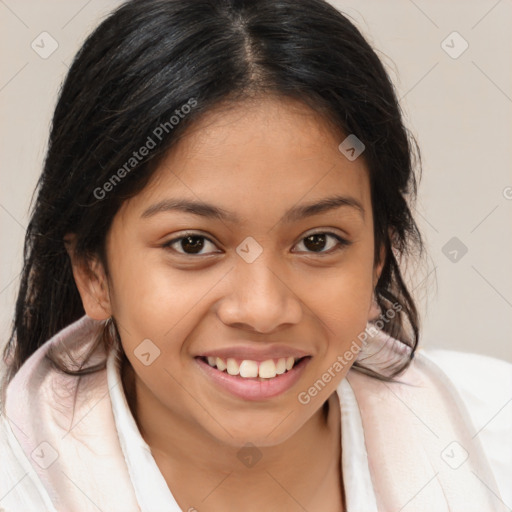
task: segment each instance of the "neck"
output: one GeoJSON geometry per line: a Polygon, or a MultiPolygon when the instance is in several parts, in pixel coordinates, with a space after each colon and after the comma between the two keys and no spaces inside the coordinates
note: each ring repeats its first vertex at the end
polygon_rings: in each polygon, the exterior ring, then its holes
{"type": "Polygon", "coordinates": [[[333,501],[338,502],[333,510],[339,511],[343,500],[341,477],[341,445],[339,400],[336,393],[295,433],[279,444],[262,447],[225,445],[196,424],[183,417],[170,416],[163,406],[135,376],[130,364],[123,365],[122,378],[127,400],[142,436],[150,447],[154,458],[174,497],[183,510],[195,509],[215,511],[277,509],[293,510],[318,509],[318,504],[322,502],[324,511],[330,511],[333,501]],[[324,504],[326,496],[330,496],[328,504],[324,504]]]}

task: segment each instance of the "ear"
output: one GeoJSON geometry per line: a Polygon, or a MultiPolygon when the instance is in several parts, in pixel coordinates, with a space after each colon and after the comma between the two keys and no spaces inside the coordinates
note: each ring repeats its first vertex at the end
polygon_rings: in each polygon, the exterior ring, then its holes
{"type": "MultiPolygon", "coordinates": [[[[379,255],[379,260],[378,264],[374,266],[373,285],[373,289],[374,291],[380,277],[383,267],[385,263],[385,244],[383,243],[380,248],[379,255]]],[[[372,300],[369,311],[368,316],[368,321],[374,321],[378,318],[381,313],[381,309],[376,301],[375,293],[373,293],[372,300]]]]}
{"type": "Polygon", "coordinates": [[[374,269],[373,284],[373,288],[375,289],[385,263],[385,255],[386,257],[385,245],[386,244],[382,243],[380,248],[379,255],[379,261],[377,265],[375,265],[374,269]]]}
{"type": "Polygon", "coordinates": [[[94,258],[91,260],[85,261],[76,257],[75,252],[75,234],[67,234],[64,238],[64,244],[70,258],[73,272],[74,279],[81,297],[84,309],[86,313],[90,318],[98,320],[104,320],[109,318],[112,314],[111,310],[108,286],[108,282],[104,268],[98,258],[94,258]]]}
{"type": "MultiPolygon", "coordinates": [[[[382,272],[384,266],[386,262],[386,252],[385,243],[382,243],[380,248],[379,255],[379,261],[377,265],[375,265],[374,272],[373,285],[374,290],[376,286],[382,272]]],[[[388,227],[388,238],[391,249],[394,251],[396,240],[396,233],[393,227],[388,227]]]]}

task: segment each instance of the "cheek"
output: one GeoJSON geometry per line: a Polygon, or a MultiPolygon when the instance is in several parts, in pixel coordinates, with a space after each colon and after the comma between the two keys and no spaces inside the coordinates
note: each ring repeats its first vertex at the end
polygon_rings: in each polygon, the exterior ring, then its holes
{"type": "MultiPolygon", "coordinates": [[[[214,288],[225,270],[199,272],[191,272],[174,269],[159,255],[154,258],[145,251],[137,254],[134,250],[131,254],[125,253],[111,274],[111,298],[113,315],[117,320],[125,351],[133,355],[143,340],[152,340],[160,350],[161,360],[180,361],[181,343],[207,313],[208,302],[206,298],[208,291],[214,288]]],[[[136,360],[132,360],[132,365],[140,367],[141,371],[145,370],[136,360]]]]}
{"type": "MultiPolygon", "coordinates": [[[[317,309],[319,316],[322,321],[328,328],[327,335],[339,344],[349,343],[358,334],[365,329],[368,318],[368,313],[371,302],[371,280],[363,278],[358,280],[352,278],[356,276],[351,276],[345,280],[342,280],[338,283],[331,283],[328,290],[321,296],[317,296],[317,303],[320,307],[317,309]]],[[[321,294],[323,290],[319,290],[317,293],[321,294]]]]}
{"type": "Polygon", "coordinates": [[[329,275],[316,281],[312,288],[311,303],[317,315],[324,325],[328,336],[332,341],[332,345],[336,345],[338,349],[350,344],[365,329],[369,316],[369,310],[372,302],[373,286],[373,253],[368,249],[353,251],[338,268],[329,271],[329,275]]]}
{"type": "Polygon", "coordinates": [[[172,327],[174,317],[182,315],[187,306],[197,294],[197,287],[192,285],[190,277],[187,273],[174,270],[166,264],[159,250],[128,249],[124,251],[119,243],[112,250],[111,292],[112,307],[115,315],[120,319],[124,318],[126,322],[136,325],[140,323],[153,326],[153,330],[158,327],[159,323],[165,323],[168,329],[172,327]]]}

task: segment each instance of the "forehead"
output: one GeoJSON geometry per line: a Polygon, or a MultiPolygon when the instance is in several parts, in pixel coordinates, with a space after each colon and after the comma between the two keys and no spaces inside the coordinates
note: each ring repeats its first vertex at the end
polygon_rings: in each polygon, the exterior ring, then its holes
{"type": "Polygon", "coordinates": [[[196,122],[164,158],[146,188],[129,203],[141,216],[150,204],[167,199],[187,198],[217,204],[221,207],[237,213],[238,218],[263,217],[302,202],[307,203],[332,195],[349,196],[364,205],[365,210],[371,208],[367,167],[362,157],[350,162],[337,148],[346,135],[335,129],[321,116],[302,103],[294,100],[269,97],[240,103],[221,106],[209,112],[196,122]]]}

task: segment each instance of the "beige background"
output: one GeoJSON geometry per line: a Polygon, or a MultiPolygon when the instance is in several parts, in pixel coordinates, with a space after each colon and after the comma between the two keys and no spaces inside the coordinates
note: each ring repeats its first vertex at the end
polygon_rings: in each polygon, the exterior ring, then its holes
{"type": "MultiPolygon", "coordinates": [[[[423,327],[421,344],[426,347],[441,347],[485,354],[512,361],[512,165],[512,99],[511,34],[512,4],[510,0],[423,1],[417,0],[332,1],[357,24],[384,60],[398,89],[408,125],[419,141],[422,151],[424,169],[416,215],[428,246],[428,268],[408,273],[422,312],[423,327]],[[454,246],[444,246],[454,236],[469,249],[464,255],[454,246]],[[452,58],[445,50],[456,56],[467,43],[469,47],[457,58],[452,58]]],[[[118,2],[101,0],[0,0],[1,43],[4,50],[1,61],[0,98],[2,113],[0,124],[1,157],[0,202],[0,346],[7,340],[21,267],[22,246],[31,195],[42,166],[50,121],[59,86],[75,53],[85,37],[118,2]],[[45,49],[51,48],[51,36],[59,46],[46,60],[30,47],[45,37],[45,49]]]]}

